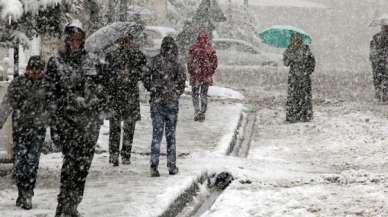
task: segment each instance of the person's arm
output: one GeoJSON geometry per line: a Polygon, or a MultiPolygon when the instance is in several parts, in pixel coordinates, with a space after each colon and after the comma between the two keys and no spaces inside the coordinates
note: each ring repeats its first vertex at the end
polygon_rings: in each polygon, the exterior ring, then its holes
{"type": "Polygon", "coordinates": [[[217,55],[215,50],[213,49],[210,56],[210,61],[212,68],[212,73],[214,74],[218,66],[218,60],[217,55]]]}
{"type": "Polygon", "coordinates": [[[311,51],[309,47],[306,47],[307,51],[306,50],[307,54],[306,63],[305,62],[308,74],[310,74],[314,72],[316,64],[316,61],[314,56],[311,51]]]}
{"type": "Polygon", "coordinates": [[[291,57],[290,59],[291,52],[290,48],[288,48],[284,51],[283,56],[283,62],[285,66],[290,66],[292,63],[291,57]]]}
{"type": "Polygon", "coordinates": [[[61,90],[59,83],[60,78],[59,77],[57,65],[57,61],[55,57],[53,57],[49,59],[47,66],[47,70],[45,75],[43,79],[44,79],[44,85],[47,95],[47,109],[50,114],[55,114],[58,108],[59,97],[61,90]]]}
{"type": "Polygon", "coordinates": [[[187,78],[186,77],[185,69],[183,65],[181,64],[179,64],[178,67],[177,77],[176,84],[176,88],[178,95],[182,95],[184,93],[185,89],[185,83],[187,78]]]}
{"type": "Polygon", "coordinates": [[[148,65],[146,69],[146,70],[143,71],[143,75],[142,79],[144,88],[149,92],[151,92],[152,75],[155,69],[155,59],[152,59],[148,65]]]}
{"type": "Polygon", "coordinates": [[[16,77],[10,84],[5,95],[4,96],[0,105],[0,129],[1,129],[7,120],[9,116],[12,112],[15,107],[16,109],[17,103],[15,97],[15,87],[16,77]]]}

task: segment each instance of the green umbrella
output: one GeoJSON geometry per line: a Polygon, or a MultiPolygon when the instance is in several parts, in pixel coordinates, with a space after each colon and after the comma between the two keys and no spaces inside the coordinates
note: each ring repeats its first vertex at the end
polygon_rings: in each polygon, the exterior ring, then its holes
{"type": "Polygon", "coordinates": [[[291,38],[294,33],[299,33],[301,36],[305,44],[310,44],[312,40],[309,34],[302,30],[297,28],[298,27],[283,25],[274,25],[264,30],[263,32],[259,33],[259,36],[262,40],[262,42],[271,46],[278,48],[286,48],[290,45],[291,38]]]}

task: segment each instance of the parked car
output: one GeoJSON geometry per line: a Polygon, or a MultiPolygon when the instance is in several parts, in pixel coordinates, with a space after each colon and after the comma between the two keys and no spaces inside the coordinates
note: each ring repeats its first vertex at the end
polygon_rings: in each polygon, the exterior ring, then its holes
{"type": "Polygon", "coordinates": [[[267,53],[261,52],[258,48],[247,42],[242,40],[222,38],[213,39],[213,45],[217,52],[218,58],[219,56],[219,61],[221,65],[263,65],[276,66],[281,65],[281,61],[282,59],[281,55],[272,53],[267,53]]]}
{"type": "Polygon", "coordinates": [[[148,58],[152,57],[158,54],[160,49],[161,44],[164,37],[169,36],[175,37],[177,33],[177,32],[174,28],[161,26],[146,26],[144,32],[144,36],[143,40],[141,44],[141,48],[142,50],[148,58]]]}

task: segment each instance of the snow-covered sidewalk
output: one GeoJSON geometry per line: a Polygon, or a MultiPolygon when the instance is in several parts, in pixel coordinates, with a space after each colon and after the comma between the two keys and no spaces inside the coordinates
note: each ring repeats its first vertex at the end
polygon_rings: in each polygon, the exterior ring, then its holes
{"type": "MultiPolygon", "coordinates": [[[[163,213],[180,194],[185,190],[203,173],[212,170],[218,166],[211,163],[214,158],[223,158],[218,153],[220,147],[225,147],[225,142],[230,142],[238,125],[243,108],[242,104],[227,99],[211,101],[206,121],[202,123],[193,121],[193,111],[190,97],[184,96],[181,101],[177,134],[177,148],[178,156],[177,163],[181,172],[175,176],[168,176],[165,156],[161,156],[160,170],[161,178],[151,178],[149,174],[149,154],[152,131],[148,105],[142,105],[142,119],[136,127],[132,159],[132,164],[115,167],[108,164],[108,152],[96,154],[87,181],[86,191],[84,195],[84,199],[80,206],[80,211],[87,217],[156,217],[163,213]]],[[[60,154],[42,155],[37,186],[33,200],[33,210],[25,211],[14,206],[17,194],[17,190],[10,177],[0,177],[0,217],[38,217],[53,216],[56,205],[56,198],[59,188],[59,177],[62,158],[60,154]]],[[[103,151],[108,149],[108,123],[106,122],[101,130],[98,144],[103,151]]],[[[163,142],[161,151],[165,153],[165,146],[163,142]]],[[[217,164],[221,168],[226,165],[217,164]]]]}
{"type": "Polygon", "coordinates": [[[329,103],[315,106],[315,118],[311,123],[305,123],[289,124],[285,122],[285,112],[282,106],[277,106],[270,109],[262,107],[258,111],[256,132],[248,158],[236,161],[232,172],[239,181],[234,182],[217,200],[213,206],[203,217],[299,217],[386,217],[388,213],[388,148],[386,136],[388,121],[385,114],[388,106],[352,103],[329,103]]]}

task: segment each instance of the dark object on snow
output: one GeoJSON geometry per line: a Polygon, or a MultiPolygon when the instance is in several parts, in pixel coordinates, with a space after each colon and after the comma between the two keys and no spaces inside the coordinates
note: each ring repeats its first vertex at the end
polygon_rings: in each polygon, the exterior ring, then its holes
{"type": "Polygon", "coordinates": [[[150,93],[151,97],[150,101],[151,109],[151,114],[153,129],[153,135],[151,147],[151,168],[158,168],[159,163],[160,149],[164,131],[166,132],[167,150],[167,164],[169,171],[173,174],[177,173],[176,162],[176,140],[175,135],[179,109],[179,98],[184,93],[186,76],[184,71],[184,67],[178,62],[178,49],[173,37],[168,36],[163,39],[160,53],[152,59],[149,72],[144,75],[144,86],[150,93]]]}
{"type": "Polygon", "coordinates": [[[315,59],[308,45],[299,44],[301,45],[297,47],[290,46],[284,53],[283,57],[285,66],[290,66],[290,69],[288,79],[288,94],[286,106],[287,111],[286,116],[286,120],[292,123],[300,121],[310,121],[313,117],[312,92],[311,75],[315,68],[315,59]]]}
{"type": "Polygon", "coordinates": [[[24,209],[31,209],[32,205],[31,201],[34,194],[34,190],[38,171],[40,155],[40,150],[45,139],[46,125],[48,120],[46,111],[47,105],[47,95],[42,77],[44,68],[44,63],[39,56],[32,56],[28,63],[25,76],[18,76],[12,81],[4,98],[2,104],[2,110],[9,110],[3,113],[4,117],[2,117],[1,126],[2,127],[9,114],[12,112],[13,128],[15,175],[18,192],[18,198],[15,204],[24,209]]]}
{"type": "Polygon", "coordinates": [[[214,187],[216,187],[217,190],[224,190],[231,184],[234,179],[234,177],[228,172],[221,172],[221,173],[217,175],[215,180],[214,187]]]}
{"type": "Polygon", "coordinates": [[[46,80],[49,84],[50,104],[49,108],[52,116],[50,125],[54,143],[58,146],[62,147],[62,152],[64,156],[61,172],[61,179],[60,192],[58,196],[58,204],[55,217],[63,215],[73,216],[77,216],[78,212],[77,209],[82,200],[85,186],[86,178],[93,159],[96,144],[98,137],[100,125],[103,123],[99,120],[100,104],[100,99],[99,90],[97,87],[97,71],[96,67],[97,63],[87,53],[84,48],[85,34],[81,26],[74,23],[65,28],[65,50],[59,52],[59,55],[50,59],[48,63],[46,80]]]}
{"type": "Polygon", "coordinates": [[[388,31],[383,30],[375,35],[374,34],[373,38],[370,43],[370,59],[372,67],[373,76],[373,80],[375,91],[375,97],[381,102],[388,101],[388,72],[387,68],[388,54],[388,31]]]}
{"type": "Polygon", "coordinates": [[[146,57],[137,47],[134,41],[134,38],[129,35],[117,41],[121,44],[117,49],[107,54],[106,60],[107,64],[104,73],[105,78],[104,85],[106,100],[106,109],[110,115],[110,129],[109,144],[110,160],[112,164],[117,164],[119,155],[121,154],[123,164],[130,164],[133,139],[135,131],[136,122],[141,119],[140,110],[139,88],[138,83],[142,80],[143,74],[146,69],[146,57]],[[123,144],[120,154],[120,143],[121,121],[124,121],[123,132],[123,144]]]}

